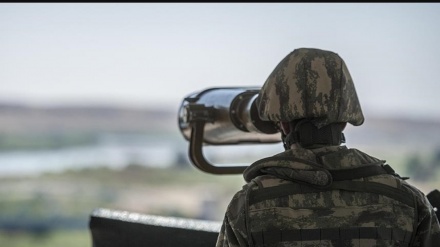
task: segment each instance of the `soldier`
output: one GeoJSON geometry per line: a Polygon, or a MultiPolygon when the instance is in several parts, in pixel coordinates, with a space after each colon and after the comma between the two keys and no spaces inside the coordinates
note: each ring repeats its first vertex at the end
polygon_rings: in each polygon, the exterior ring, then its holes
{"type": "Polygon", "coordinates": [[[440,246],[440,228],[434,209],[422,192],[408,183],[393,170],[385,161],[371,156],[359,150],[346,147],[343,132],[347,122],[357,127],[365,121],[351,76],[342,58],[334,52],[319,49],[299,48],[290,53],[278,64],[261,89],[257,101],[260,118],[276,123],[282,135],[285,151],[276,155],[256,161],[245,170],[243,175],[247,184],[235,194],[228,206],[216,246],[367,246],[440,246]]]}

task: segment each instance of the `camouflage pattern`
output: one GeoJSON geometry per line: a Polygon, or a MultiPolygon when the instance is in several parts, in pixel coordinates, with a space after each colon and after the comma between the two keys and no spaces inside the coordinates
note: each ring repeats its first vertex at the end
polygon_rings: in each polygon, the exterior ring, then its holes
{"type": "Polygon", "coordinates": [[[216,247],[237,246],[360,246],[364,247],[373,246],[440,246],[440,227],[433,208],[423,193],[398,176],[382,174],[353,179],[348,181],[368,185],[381,185],[404,194],[403,200],[381,193],[369,193],[347,189],[327,189],[342,181],[332,181],[332,175],[327,171],[371,166],[385,163],[383,161],[368,155],[356,149],[349,149],[344,146],[329,146],[317,149],[305,149],[301,148],[289,150],[274,156],[257,161],[245,170],[244,177],[247,184],[235,194],[228,207],[217,242],[216,247]],[[361,230],[377,230],[375,234],[367,234],[361,230]],[[340,237],[338,233],[342,236],[343,233],[350,237],[340,237]]]}
{"type": "Polygon", "coordinates": [[[328,124],[338,122],[348,122],[355,126],[361,125],[364,121],[363,114],[361,108],[351,76],[345,63],[339,55],[333,52],[318,49],[306,48],[301,48],[295,50],[289,54],[280,62],[269,76],[261,89],[257,102],[260,118],[267,121],[283,121],[287,122],[298,119],[307,118],[314,118],[313,123],[319,128],[328,124]]]}

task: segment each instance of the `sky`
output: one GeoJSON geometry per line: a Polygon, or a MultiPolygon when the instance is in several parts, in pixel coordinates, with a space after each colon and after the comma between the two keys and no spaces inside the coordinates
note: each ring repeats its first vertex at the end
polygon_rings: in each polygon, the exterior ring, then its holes
{"type": "Polygon", "coordinates": [[[37,105],[78,104],[86,105],[99,104],[108,104],[139,107],[166,107],[178,109],[185,96],[212,87],[261,87],[274,68],[285,56],[296,48],[307,47],[330,50],[339,54],[345,61],[352,77],[365,115],[409,116],[415,118],[440,119],[440,3],[429,3],[0,3],[0,102],[14,102],[37,105]]]}

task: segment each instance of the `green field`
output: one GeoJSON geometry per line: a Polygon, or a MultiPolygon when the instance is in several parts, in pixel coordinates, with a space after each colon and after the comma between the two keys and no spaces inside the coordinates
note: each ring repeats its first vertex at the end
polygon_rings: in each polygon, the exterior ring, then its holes
{"type": "Polygon", "coordinates": [[[15,233],[5,232],[0,232],[0,242],[2,246],[13,247],[79,247],[84,246],[82,247],[92,246],[91,238],[90,234],[88,230],[82,229],[84,230],[56,230],[51,232],[44,235],[35,235],[30,233],[22,232],[15,233]]]}

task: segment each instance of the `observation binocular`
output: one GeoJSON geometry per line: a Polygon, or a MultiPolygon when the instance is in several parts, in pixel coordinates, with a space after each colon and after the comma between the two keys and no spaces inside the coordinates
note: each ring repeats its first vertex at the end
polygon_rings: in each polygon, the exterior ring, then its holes
{"type": "Polygon", "coordinates": [[[202,147],[205,145],[225,145],[269,143],[281,142],[281,135],[273,122],[261,120],[258,114],[256,102],[260,88],[258,87],[228,87],[224,88],[210,88],[191,94],[184,98],[179,108],[178,119],[178,124],[181,132],[186,140],[190,142],[189,155],[192,163],[201,170],[211,173],[220,174],[240,173],[247,167],[219,167],[211,164],[203,157],[202,147]]]}

